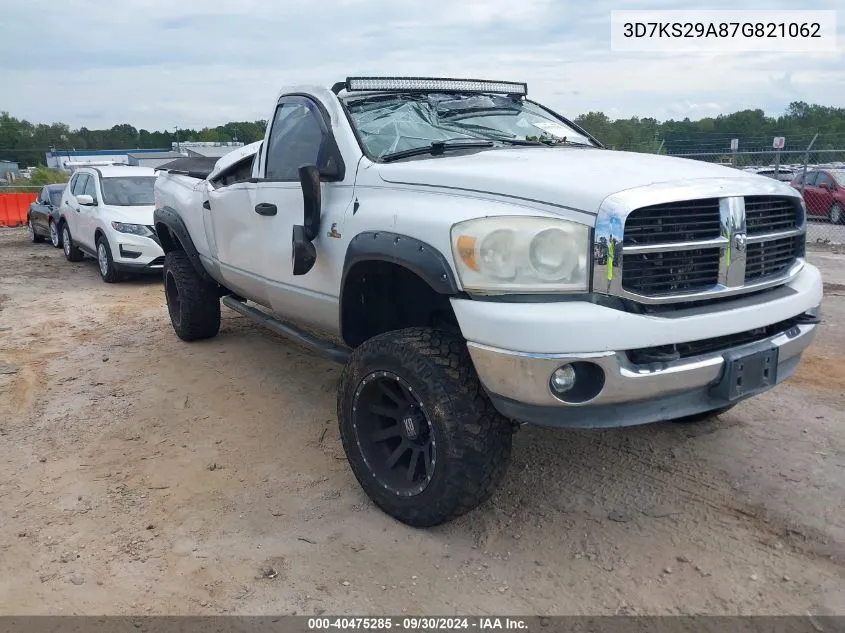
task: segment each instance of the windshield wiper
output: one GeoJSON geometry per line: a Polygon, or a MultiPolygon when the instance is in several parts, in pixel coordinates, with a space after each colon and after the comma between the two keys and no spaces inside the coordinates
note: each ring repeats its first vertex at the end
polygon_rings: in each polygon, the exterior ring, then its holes
{"type": "Polygon", "coordinates": [[[393,152],[380,157],[382,161],[387,162],[418,155],[429,154],[434,156],[441,155],[447,150],[480,148],[481,147],[493,147],[495,143],[491,140],[474,139],[447,139],[449,140],[435,141],[431,142],[429,146],[424,146],[393,152]]]}
{"type": "Polygon", "coordinates": [[[494,139],[498,142],[516,146],[547,146],[547,144],[543,142],[539,141],[523,139],[498,138],[494,139]]]}
{"type": "Polygon", "coordinates": [[[579,147],[583,147],[596,148],[596,146],[588,143],[584,143],[575,141],[570,141],[565,138],[561,139],[550,139],[538,141],[540,143],[549,146],[557,146],[562,145],[579,147]]]}

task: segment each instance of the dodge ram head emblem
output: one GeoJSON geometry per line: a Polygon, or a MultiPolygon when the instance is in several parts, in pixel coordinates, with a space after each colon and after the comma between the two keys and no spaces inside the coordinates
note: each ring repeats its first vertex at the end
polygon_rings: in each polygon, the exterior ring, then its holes
{"type": "Polygon", "coordinates": [[[746,250],[747,238],[745,233],[736,233],[733,239],[734,243],[734,247],[737,252],[743,252],[746,250]]]}

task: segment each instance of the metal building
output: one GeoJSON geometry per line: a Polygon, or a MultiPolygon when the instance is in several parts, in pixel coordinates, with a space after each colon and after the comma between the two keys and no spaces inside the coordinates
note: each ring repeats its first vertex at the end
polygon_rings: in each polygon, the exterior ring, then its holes
{"type": "Polygon", "coordinates": [[[155,168],[179,158],[183,158],[183,155],[173,151],[161,151],[159,152],[149,152],[141,153],[133,152],[128,155],[128,165],[155,168]]]}

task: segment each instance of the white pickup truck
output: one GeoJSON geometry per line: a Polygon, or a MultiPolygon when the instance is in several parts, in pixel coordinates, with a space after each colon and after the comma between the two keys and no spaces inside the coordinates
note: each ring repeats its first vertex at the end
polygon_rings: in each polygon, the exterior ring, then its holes
{"type": "Polygon", "coordinates": [[[473,508],[490,496],[508,468],[513,430],[524,422],[556,427],[614,427],[715,414],[788,378],[818,327],[822,288],[819,270],[805,262],[805,209],[799,193],[784,183],[721,166],[677,158],[606,150],[585,130],[527,97],[526,84],[469,80],[352,77],[331,87],[295,86],[282,90],[273,106],[264,141],[233,151],[213,165],[184,161],[159,174],[156,184],[155,229],[165,252],[164,288],[172,326],[186,342],[218,334],[221,303],[344,364],[337,404],[341,439],[356,478],[377,505],[400,521],[417,526],[437,525],[473,508]]]}

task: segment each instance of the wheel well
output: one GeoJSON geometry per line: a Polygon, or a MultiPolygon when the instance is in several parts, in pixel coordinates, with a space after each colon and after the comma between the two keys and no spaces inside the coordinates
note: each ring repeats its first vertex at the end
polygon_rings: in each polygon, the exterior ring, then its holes
{"type": "Polygon", "coordinates": [[[155,225],[155,230],[161,244],[162,250],[166,253],[175,250],[185,250],[180,241],[173,231],[163,222],[160,222],[155,225]]]}
{"type": "Polygon", "coordinates": [[[96,228],[94,236],[95,240],[94,241],[95,245],[101,236],[104,236],[104,232],[100,228],[96,228]]]}
{"type": "Polygon", "coordinates": [[[434,327],[460,332],[448,295],[438,293],[424,280],[413,272],[398,264],[381,261],[363,261],[356,264],[346,273],[341,300],[341,331],[344,342],[352,348],[379,334],[409,327],[434,327]]]}

